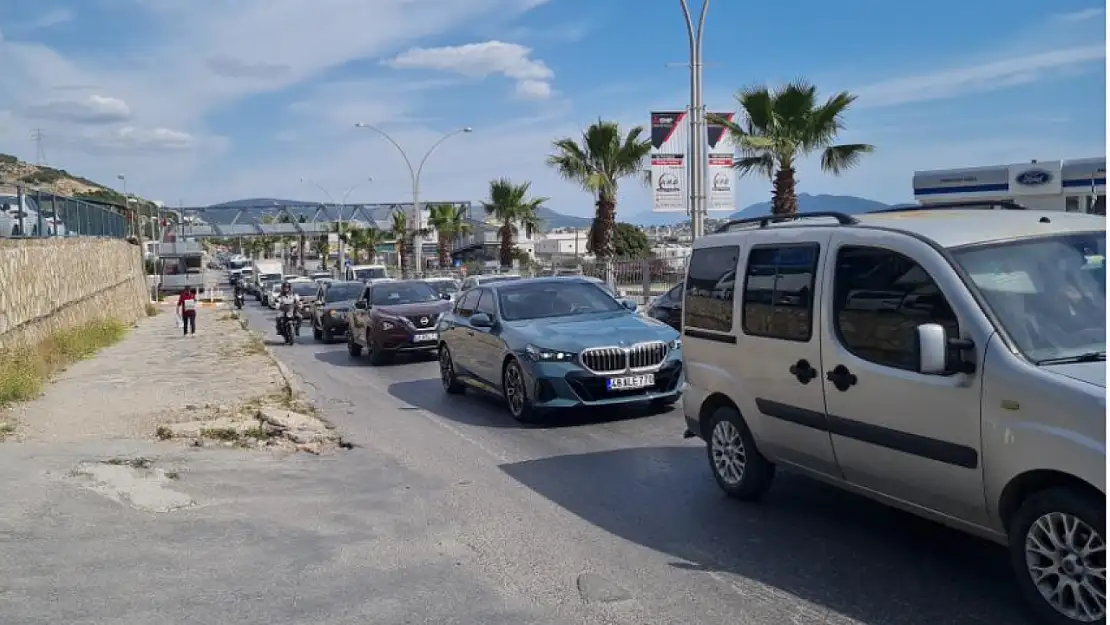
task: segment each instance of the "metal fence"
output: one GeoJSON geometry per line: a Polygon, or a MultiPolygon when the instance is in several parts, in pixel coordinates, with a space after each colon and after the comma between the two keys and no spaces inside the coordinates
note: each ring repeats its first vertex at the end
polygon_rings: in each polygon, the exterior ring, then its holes
{"type": "Polygon", "coordinates": [[[84,236],[123,238],[133,233],[133,225],[122,209],[111,206],[68,197],[37,190],[26,190],[16,187],[13,193],[0,186],[0,238],[34,238],[84,236]]]}

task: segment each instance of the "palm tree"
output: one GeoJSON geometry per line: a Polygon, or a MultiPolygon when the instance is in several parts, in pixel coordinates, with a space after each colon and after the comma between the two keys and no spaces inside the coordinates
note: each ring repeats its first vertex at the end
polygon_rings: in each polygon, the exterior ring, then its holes
{"type": "Polygon", "coordinates": [[[408,224],[407,215],[403,212],[398,210],[392,213],[391,220],[390,236],[395,240],[395,250],[397,254],[399,266],[403,276],[406,275],[407,266],[408,250],[407,240],[408,232],[408,224]]]}
{"type": "Polygon", "coordinates": [[[428,223],[437,230],[438,259],[440,267],[445,269],[449,264],[449,243],[471,232],[471,225],[466,218],[465,208],[447,204],[430,206],[428,223]]]}
{"type": "Polygon", "coordinates": [[[576,183],[595,196],[596,204],[596,213],[590,235],[589,249],[600,258],[609,258],[613,252],[612,240],[616,221],[616,211],[619,181],[624,177],[641,175],[644,171],[644,160],[651,151],[651,139],[641,139],[644,129],[638,125],[623,135],[618,123],[600,120],[588,128],[583,134],[580,143],[571,138],[558,139],[552,144],[556,152],[547,158],[548,165],[555,168],[563,178],[576,183]]]}
{"type": "Polygon", "coordinates": [[[387,237],[385,233],[375,227],[371,226],[360,230],[360,241],[362,248],[368,252],[368,262],[375,263],[378,255],[378,247],[386,241],[387,237]]]}
{"type": "Polygon", "coordinates": [[[529,238],[540,228],[540,222],[536,212],[548,198],[527,198],[531,182],[514,184],[508,177],[490,181],[490,202],[483,202],[486,213],[500,223],[499,231],[500,247],[500,262],[502,267],[512,266],[515,236],[523,229],[529,238]]]}
{"type": "Polygon", "coordinates": [[[733,166],[743,175],[754,173],[767,176],[773,183],[772,213],[789,215],[798,212],[795,164],[798,160],[818,150],[822,150],[821,165],[823,171],[837,175],[858,164],[862,155],[873,152],[874,146],[866,144],[834,144],[838,132],[844,128],[843,115],[858,97],[846,92],[838,93],[819,104],[816,87],[804,80],[797,80],[772,91],[763,85],[741,89],[735,96],[741,110],[740,123],[714,117],[712,120],[725,126],[733,137],[742,155],[733,166]]]}

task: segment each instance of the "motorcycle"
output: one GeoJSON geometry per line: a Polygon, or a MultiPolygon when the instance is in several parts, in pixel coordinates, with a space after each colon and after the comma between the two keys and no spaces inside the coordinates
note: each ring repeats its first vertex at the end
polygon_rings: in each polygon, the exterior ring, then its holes
{"type": "Polygon", "coordinates": [[[296,323],[295,315],[292,309],[286,307],[280,314],[278,321],[278,332],[283,338],[286,344],[291,346],[294,342],[294,332],[293,328],[296,323]]]}
{"type": "Polygon", "coordinates": [[[234,303],[237,309],[242,309],[245,302],[245,298],[242,292],[237,292],[234,296],[234,303]]]}

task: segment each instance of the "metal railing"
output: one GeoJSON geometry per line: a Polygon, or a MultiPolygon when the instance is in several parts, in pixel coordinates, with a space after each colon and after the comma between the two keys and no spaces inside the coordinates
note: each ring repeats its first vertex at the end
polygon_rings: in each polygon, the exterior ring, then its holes
{"type": "Polygon", "coordinates": [[[124,238],[134,233],[134,223],[121,208],[54,194],[44,191],[5,185],[0,187],[0,238],[39,238],[85,236],[124,238]]]}

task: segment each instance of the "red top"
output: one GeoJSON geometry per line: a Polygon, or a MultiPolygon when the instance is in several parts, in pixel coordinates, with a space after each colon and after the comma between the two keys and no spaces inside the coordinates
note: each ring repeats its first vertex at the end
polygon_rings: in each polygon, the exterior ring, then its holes
{"type": "Polygon", "coordinates": [[[185,290],[180,294],[177,306],[185,312],[193,312],[195,308],[196,295],[187,290],[185,290]],[[193,300],[191,307],[186,305],[186,300],[193,300]]]}

